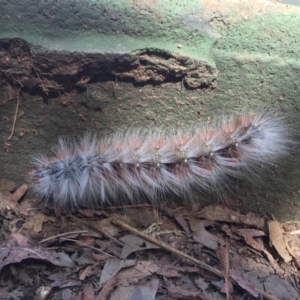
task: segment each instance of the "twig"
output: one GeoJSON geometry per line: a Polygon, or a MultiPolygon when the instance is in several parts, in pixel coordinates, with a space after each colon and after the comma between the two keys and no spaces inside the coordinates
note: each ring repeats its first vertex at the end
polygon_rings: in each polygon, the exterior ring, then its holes
{"type": "Polygon", "coordinates": [[[66,238],[65,240],[64,238],[61,240],[65,241],[69,241],[81,244],[83,246],[85,246],[94,250],[101,253],[106,255],[110,257],[114,257],[114,256],[107,253],[102,250],[95,247],[91,246],[87,244],[77,240],[71,239],[66,238]]]}
{"type": "Polygon", "coordinates": [[[41,83],[43,92],[44,92],[47,96],[48,94],[42,81],[39,75],[35,69],[34,70],[41,83]]]}
{"type": "Polygon", "coordinates": [[[142,232],[141,232],[122,221],[113,217],[112,219],[112,223],[121,227],[144,239],[149,241],[154,244],[166,250],[184,258],[198,265],[202,268],[218,276],[219,277],[223,277],[223,276],[222,272],[210,266],[191,256],[185,253],[174,248],[169,245],[150,236],[142,232]]]}
{"type": "MultiPolygon", "coordinates": [[[[35,69],[35,68],[31,63],[30,65],[36,74],[38,78],[40,81],[42,87],[42,91],[47,95],[48,95],[47,91],[38,73],[35,69]]],[[[40,73],[44,75],[46,74],[47,75],[53,75],[50,73],[40,73]]]]}
{"type": "MultiPolygon", "coordinates": [[[[201,268],[211,272],[221,278],[223,278],[223,276],[222,272],[212,267],[193,257],[183,252],[176,249],[171,246],[152,237],[142,232],[141,232],[127,224],[119,219],[116,219],[116,217],[112,217],[112,223],[123,228],[140,237],[151,242],[152,243],[168,251],[184,258],[196,264],[201,267],[201,268]]],[[[268,300],[281,300],[263,291],[256,288],[255,289],[255,290],[268,300]]],[[[237,283],[234,279],[230,278],[231,279],[233,283],[238,284],[237,283]]]]}
{"type": "Polygon", "coordinates": [[[53,236],[50,237],[42,240],[42,241],[39,242],[39,244],[50,240],[53,239],[64,236],[68,235],[75,234],[87,233],[89,231],[74,231],[72,232],[67,232],[53,236]]]}
{"type": "Polygon", "coordinates": [[[14,80],[18,83],[19,83],[22,89],[23,85],[20,81],[16,80],[18,79],[13,78],[13,80],[14,80]]]}
{"type": "MultiPolygon", "coordinates": [[[[102,228],[95,227],[91,224],[88,222],[83,221],[79,219],[78,219],[71,215],[71,218],[77,222],[78,223],[80,223],[94,230],[103,234],[107,237],[113,241],[118,245],[122,247],[124,246],[124,243],[121,242],[110,234],[104,230],[100,229],[102,228]]],[[[110,217],[109,214],[104,214],[108,217],[110,217]]]]}
{"type": "Polygon", "coordinates": [[[14,134],[16,121],[18,113],[19,107],[20,98],[19,95],[20,97],[20,92],[23,86],[20,82],[16,80],[17,82],[21,84],[21,86],[18,91],[17,94],[17,102],[15,114],[12,128],[10,136],[6,139],[8,140],[11,140],[14,134]]]}

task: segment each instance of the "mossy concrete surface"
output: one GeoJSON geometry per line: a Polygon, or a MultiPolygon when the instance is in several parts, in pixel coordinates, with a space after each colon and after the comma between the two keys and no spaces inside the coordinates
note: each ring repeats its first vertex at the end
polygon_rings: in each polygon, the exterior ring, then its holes
{"type": "MultiPolygon", "coordinates": [[[[1,155],[0,175],[21,182],[29,171],[28,160],[33,153],[49,149],[60,135],[80,134],[86,130],[98,131],[102,135],[126,126],[161,126],[170,125],[187,126],[198,121],[209,121],[215,116],[240,112],[244,110],[270,108],[276,112],[284,115],[299,133],[300,85],[299,79],[300,65],[300,7],[268,1],[162,1],[157,0],[131,1],[10,1],[0,0],[1,11],[0,26],[2,86],[0,97],[0,142],[5,150],[1,155]],[[15,106],[15,89],[19,88],[18,81],[27,85],[21,92],[20,112],[13,139],[8,142],[15,106]],[[25,55],[19,52],[22,47],[28,50],[25,55]],[[23,41],[7,42],[12,38],[17,38],[23,41]]],[[[300,165],[299,152],[295,152],[288,160],[282,162],[283,168],[270,169],[261,188],[255,185],[237,186],[236,195],[225,199],[245,211],[256,211],[266,214],[271,213],[282,220],[299,219],[300,215],[300,165]]]]}
{"type": "Polygon", "coordinates": [[[97,0],[83,1],[70,0],[58,1],[23,0],[16,1],[0,0],[1,10],[0,21],[1,27],[0,38],[20,37],[31,43],[42,46],[48,49],[59,50],[91,52],[96,53],[128,53],[140,49],[151,47],[180,53],[204,61],[213,62],[210,55],[212,47],[217,38],[210,24],[203,19],[201,7],[198,1],[174,1],[170,0],[158,1],[97,0]]]}

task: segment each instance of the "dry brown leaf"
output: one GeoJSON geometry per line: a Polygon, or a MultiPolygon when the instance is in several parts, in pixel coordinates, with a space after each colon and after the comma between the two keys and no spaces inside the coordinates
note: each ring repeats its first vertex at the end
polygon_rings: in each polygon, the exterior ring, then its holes
{"type": "Polygon", "coordinates": [[[58,258],[58,254],[54,251],[48,251],[37,244],[28,240],[26,237],[18,233],[16,233],[11,235],[9,239],[0,244],[1,249],[0,256],[0,270],[6,265],[20,262],[25,259],[32,258],[47,261],[55,265],[62,266],[71,267],[72,265],[70,262],[71,260],[69,259],[69,263],[64,262],[60,262],[58,258]]]}
{"type": "Polygon", "coordinates": [[[163,264],[156,272],[156,274],[166,277],[181,277],[182,275],[182,273],[201,273],[201,271],[199,268],[195,267],[182,267],[176,266],[169,264],[163,264]]]}
{"type": "Polygon", "coordinates": [[[188,290],[184,289],[179,286],[177,286],[174,284],[170,282],[167,282],[166,285],[168,291],[168,295],[173,298],[177,299],[187,299],[191,300],[193,299],[204,300],[208,299],[203,295],[203,293],[198,290],[194,291],[195,290],[188,290]]]}
{"type": "Polygon", "coordinates": [[[264,253],[267,257],[272,266],[279,274],[282,273],[278,264],[269,251],[265,248],[262,240],[260,239],[262,238],[257,238],[255,239],[249,236],[245,236],[244,238],[246,243],[253,248],[264,253]]]}
{"type": "Polygon", "coordinates": [[[259,296],[259,294],[255,289],[255,288],[251,283],[251,282],[244,278],[236,271],[232,269],[230,269],[230,274],[231,278],[237,282],[240,287],[249,292],[252,296],[257,297],[259,296]]]}
{"type": "Polygon", "coordinates": [[[28,189],[28,185],[26,184],[24,184],[20,187],[12,194],[11,199],[13,201],[18,202],[24,195],[27,191],[28,189]]]}
{"type": "Polygon", "coordinates": [[[120,258],[125,259],[132,253],[138,251],[150,249],[157,249],[161,248],[159,247],[154,244],[139,237],[132,235],[126,235],[119,239],[121,241],[125,244],[122,250],[122,252],[120,256],[120,258]]]}
{"type": "Polygon", "coordinates": [[[100,285],[101,287],[109,280],[113,277],[123,268],[125,268],[136,265],[136,261],[134,260],[122,260],[115,258],[110,258],[106,263],[102,271],[100,279],[100,285]]]}
{"type": "Polygon", "coordinates": [[[37,232],[37,233],[42,231],[42,227],[43,223],[48,221],[49,217],[45,215],[41,212],[38,211],[24,224],[24,228],[28,229],[28,230],[37,232]]]}
{"type": "Polygon", "coordinates": [[[110,296],[115,288],[118,284],[118,278],[114,277],[111,278],[111,279],[107,281],[96,299],[97,300],[105,300],[110,299],[110,296]]]}
{"type": "Polygon", "coordinates": [[[222,272],[224,277],[225,282],[221,289],[221,292],[225,293],[228,300],[231,299],[230,294],[231,291],[233,287],[231,282],[229,279],[229,270],[230,266],[229,259],[229,248],[228,243],[227,241],[225,247],[223,247],[218,245],[217,250],[216,248],[216,253],[220,261],[221,267],[222,272]]]}
{"type": "Polygon", "coordinates": [[[274,246],[278,253],[283,259],[286,263],[291,261],[292,259],[286,247],[286,243],[283,236],[283,229],[281,225],[278,221],[274,220],[275,221],[270,221],[268,222],[269,230],[269,237],[272,244],[274,246]]]}
{"type": "Polygon", "coordinates": [[[224,300],[224,295],[218,292],[214,292],[210,290],[210,284],[206,282],[203,278],[199,277],[199,278],[195,280],[195,282],[197,286],[201,291],[203,295],[203,299],[215,300],[224,300]]]}
{"type": "Polygon", "coordinates": [[[75,219],[78,224],[80,224],[83,230],[88,229],[90,234],[92,228],[95,232],[91,235],[100,237],[102,236],[99,236],[99,231],[108,234],[108,235],[113,237],[118,236],[121,230],[120,228],[116,226],[111,223],[111,218],[107,218],[99,221],[84,221],[80,219],[73,217],[74,221],[75,219]]]}
{"type": "Polygon", "coordinates": [[[17,203],[11,199],[11,194],[5,195],[0,192],[0,213],[4,214],[5,211],[12,211],[17,215],[22,215],[27,216],[29,212],[17,203]]]}
{"type": "Polygon", "coordinates": [[[26,88],[31,89],[37,85],[38,84],[40,84],[40,79],[36,78],[28,78],[30,79],[26,79],[22,81],[22,83],[26,88]]]}
{"type": "Polygon", "coordinates": [[[5,178],[0,178],[0,192],[4,192],[5,191],[10,192],[14,190],[16,186],[16,183],[10,180],[4,179],[5,178]]]}
{"type": "Polygon", "coordinates": [[[299,300],[299,292],[286,280],[275,275],[272,275],[267,277],[264,283],[264,285],[266,292],[272,295],[276,295],[277,300],[278,299],[299,300]]]}
{"type": "Polygon", "coordinates": [[[167,207],[163,207],[164,212],[170,217],[173,217],[184,231],[189,234],[190,232],[189,227],[186,221],[179,212],[175,212],[171,209],[167,207]]]}
{"type": "Polygon", "coordinates": [[[94,267],[96,266],[94,265],[88,265],[81,274],[80,273],[79,279],[83,281],[84,280],[88,277],[89,277],[96,274],[97,273],[99,273],[99,269],[94,267]]]}
{"type": "Polygon", "coordinates": [[[95,238],[91,236],[81,236],[77,239],[76,246],[79,247],[84,247],[91,246],[95,246],[95,238]]]}
{"type": "Polygon", "coordinates": [[[95,298],[95,293],[94,288],[92,284],[86,284],[84,287],[83,291],[82,292],[82,300],[94,300],[95,298]]]}
{"type": "Polygon", "coordinates": [[[251,238],[255,237],[259,237],[266,236],[265,232],[261,230],[254,229],[248,228],[234,228],[234,232],[245,238],[246,237],[251,237],[251,238]]]}
{"type": "Polygon", "coordinates": [[[126,286],[118,285],[116,290],[113,293],[109,299],[112,300],[130,300],[135,299],[140,300],[145,299],[150,300],[154,300],[156,295],[159,284],[159,280],[154,278],[142,284],[126,286]]]}
{"type": "Polygon", "coordinates": [[[91,256],[94,261],[100,262],[104,262],[108,260],[109,258],[109,256],[105,254],[102,254],[92,253],[92,256],[91,256]]]}
{"type": "Polygon", "coordinates": [[[249,225],[257,228],[264,229],[265,225],[265,221],[264,219],[255,217],[251,215],[244,215],[231,209],[225,208],[219,205],[209,205],[202,210],[198,213],[197,214],[197,218],[201,218],[209,220],[218,221],[222,221],[232,223],[236,223],[240,224],[249,225]]]}
{"type": "Polygon", "coordinates": [[[58,287],[62,289],[63,288],[79,286],[83,285],[82,284],[82,282],[77,280],[70,279],[70,281],[68,278],[67,280],[61,281],[59,285],[56,284],[58,284],[58,280],[55,284],[57,285],[52,284],[51,286],[54,287],[58,287]]]}
{"type": "Polygon", "coordinates": [[[122,285],[127,285],[133,282],[137,283],[142,279],[146,277],[150,276],[156,272],[158,272],[157,271],[159,267],[154,263],[150,261],[138,261],[134,267],[128,268],[122,268],[122,270],[120,270],[116,276],[118,277],[120,283],[124,284],[122,285]]]}
{"type": "Polygon", "coordinates": [[[192,232],[192,236],[195,241],[209,248],[209,249],[216,250],[219,244],[220,245],[225,245],[224,241],[213,235],[208,232],[205,228],[205,221],[201,221],[197,219],[191,217],[190,221],[190,225],[192,232]]]}

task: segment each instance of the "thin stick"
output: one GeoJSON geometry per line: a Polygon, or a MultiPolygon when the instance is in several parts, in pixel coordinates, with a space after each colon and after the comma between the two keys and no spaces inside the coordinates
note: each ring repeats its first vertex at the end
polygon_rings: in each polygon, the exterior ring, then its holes
{"type": "Polygon", "coordinates": [[[12,128],[10,136],[6,139],[9,140],[11,140],[14,134],[16,121],[18,113],[19,108],[19,104],[20,100],[19,98],[20,92],[23,86],[21,87],[20,87],[17,93],[17,102],[15,114],[12,128]]]}
{"type": "MultiPolygon", "coordinates": [[[[103,234],[110,239],[120,246],[123,247],[124,245],[125,244],[121,242],[114,237],[110,234],[104,230],[103,230],[99,228],[94,227],[93,225],[88,222],[83,221],[79,219],[78,219],[71,215],[71,218],[77,222],[79,223],[79,222],[84,225],[103,234]]],[[[109,218],[109,214],[104,214],[108,216],[109,218]]]]}
{"type": "Polygon", "coordinates": [[[218,276],[219,277],[223,277],[223,276],[222,272],[210,266],[191,256],[185,253],[174,248],[169,245],[150,236],[142,232],[141,232],[122,221],[113,217],[112,219],[112,223],[121,227],[122,227],[136,235],[139,236],[144,239],[149,241],[154,244],[166,250],[184,258],[198,265],[202,268],[218,276]]]}
{"type": "MultiPolygon", "coordinates": [[[[127,224],[119,219],[115,219],[117,218],[115,217],[112,218],[112,223],[121,227],[142,238],[149,241],[154,244],[168,251],[184,258],[196,264],[201,267],[201,268],[211,272],[221,278],[223,278],[223,276],[222,272],[185,253],[174,248],[169,245],[154,238],[142,232],[141,232],[127,224]]],[[[254,290],[261,294],[264,297],[269,300],[281,300],[263,291],[256,288],[254,288],[254,290]]],[[[237,283],[235,280],[231,278],[231,279],[236,285],[237,283]]]]}
{"type": "Polygon", "coordinates": [[[62,241],[69,241],[81,244],[83,246],[85,246],[96,251],[106,255],[110,257],[114,257],[114,256],[107,253],[102,250],[95,247],[89,245],[83,242],[77,240],[65,238],[63,238],[62,241]]]}
{"type": "Polygon", "coordinates": [[[35,69],[34,70],[41,83],[43,92],[47,93],[46,94],[47,96],[48,94],[42,81],[39,75],[35,69]]]}
{"type": "Polygon", "coordinates": [[[53,239],[64,236],[72,234],[77,234],[88,233],[88,231],[75,231],[71,232],[67,232],[53,236],[52,236],[48,238],[44,239],[38,243],[42,243],[50,240],[53,239]]]}

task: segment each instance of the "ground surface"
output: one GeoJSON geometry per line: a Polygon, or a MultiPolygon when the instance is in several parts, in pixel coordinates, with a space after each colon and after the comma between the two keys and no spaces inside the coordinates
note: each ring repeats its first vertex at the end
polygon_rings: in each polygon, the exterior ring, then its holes
{"type": "Polygon", "coordinates": [[[0,277],[1,299],[112,299],[116,300],[137,299],[258,299],[276,299],[287,300],[300,299],[300,255],[299,222],[291,222],[283,224],[252,214],[245,215],[233,210],[225,203],[203,207],[198,205],[173,208],[172,203],[157,210],[149,206],[136,208],[124,207],[120,210],[113,208],[102,210],[85,210],[57,216],[52,209],[37,209],[32,198],[25,194],[27,190],[26,184],[16,189],[14,182],[0,179],[0,221],[1,225],[0,248],[0,277]]]}

